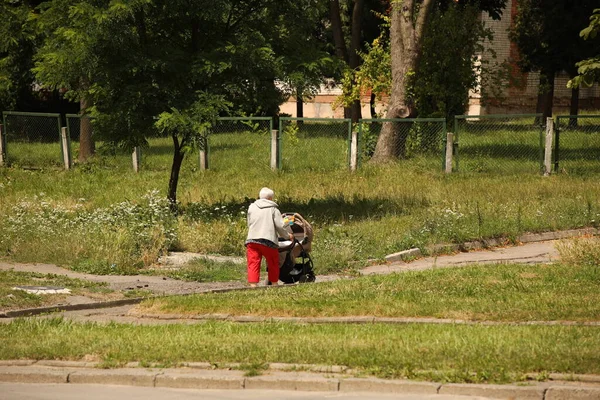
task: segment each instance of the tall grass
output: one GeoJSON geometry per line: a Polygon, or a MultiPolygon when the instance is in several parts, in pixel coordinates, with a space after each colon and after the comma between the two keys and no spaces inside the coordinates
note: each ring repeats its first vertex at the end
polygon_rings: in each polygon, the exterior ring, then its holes
{"type": "MultiPolygon", "coordinates": [[[[0,169],[0,255],[11,259],[77,265],[84,269],[93,258],[95,267],[109,273],[111,264],[123,265],[128,270],[148,264],[169,246],[173,249],[243,256],[246,230],[244,213],[262,186],[274,188],[281,211],[301,212],[315,228],[313,255],[318,274],[347,271],[365,264],[371,259],[381,259],[387,254],[411,247],[443,242],[459,242],[472,239],[503,236],[514,238],[523,233],[591,226],[597,226],[600,216],[600,187],[595,174],[573,176],[559,175],[543,178],[537,172],[514,174],[461,173],[447,176],[440,171],[439,157],[420,157],[382,166],[365,165],[355,173],[336,167],[321,168],[327,158],[326,148],[318,145],[312,153],[324,155],[312,159],[308,151],[301,159],[316,166],[312,169],[304,169],[297,163],[279,172],[271,172],[265,152],[253,148],[267,139],[266,134],[254,133],[235,133],[237,142],[226,133],[214,135],[210,156],[215,170],[199,171],[197,153],[190,153],[184,160],[177,197],[181,203],[181,213],[175,222],[156,222],[143,214],[145,239],[139,238],[134,224],[127,218],[110,225],[90,220],[86,226],[104,226],[95,230],[71,227],[53,235],[40,236],[43,224],[54,225],[52,209],[73,209],[72,215],[91,215],[96,209],[108,210],[122,203],[144,208],[146,193],[156,191],[158,197],[165,197],[171,159],[169,141],[163,138],[152,139],[149,148],[143,150],[142,172],[132,172],[130,155],[118,151],[111,155],[105,152],[88,164],[78,165],[71,171],[26,171],[16,168],[0,169]],[[42,201],[47,203],[44,223],[35,218],[42,201]],[[38,203],[27,211],[19,210],[23,202],[38,203]],[[29,222],[16,224],[12,222],[18,213],[29,222]],[[166,240],[174,225],[173,236],[166,240]]],[[[300,137],[299,142],[312,139],[300,137]]]]}

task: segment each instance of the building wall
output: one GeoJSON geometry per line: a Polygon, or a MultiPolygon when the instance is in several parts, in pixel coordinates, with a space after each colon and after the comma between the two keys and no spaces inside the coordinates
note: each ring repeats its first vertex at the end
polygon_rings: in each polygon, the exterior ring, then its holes
{"type": "MultiPolygon", "coordinates": [[[[483,114],[513,113],[534,113],[536,108],[539,77],[539,73],[521,73],[516,63],[519,54],[517,46],[509,41],[509,29],[517,12],[518,0],[508,0],[506,8],[500,21],[494,21],[486,13],[482,13],[482,19],[486,26],[491,28],[494,33],[494,40],[491,45],[497,56],[497,60],[483,59],[489,62],[495,61],[508,63],[512,84],[504,89],[502,98],[498,99],[491,98],[483,105],[481,110],[483,114]]],[[[554,113],[568,113],[571,99],[571,89],[565,87],[569,79],[568,75],[563,73],[558,75],[555,80],[554,103],[554,113]]],[[[597,84],[589,88],[580,88],[580,109],[600,109],[600,90],[597,84]]],[[[486,87],[482,88],[485,94],[486,87]]]]}

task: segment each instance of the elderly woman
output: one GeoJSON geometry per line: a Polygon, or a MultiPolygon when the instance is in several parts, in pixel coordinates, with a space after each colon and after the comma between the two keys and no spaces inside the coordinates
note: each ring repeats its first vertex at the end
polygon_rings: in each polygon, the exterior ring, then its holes
{"type": "Polygon", "coordinates": [[[248,281],[251,286],[256,286],[260,279],[260,266],[263,256],[266,260],[268,269],[268,282],[273,285],[277,285],[279,278],[279,264],[278,237],[288,238],[293,241],[294,237],[292,233],[288,232],[285,228],[282,217],[277,204],[273,201],[274,191],[264,186],[259,193],[259,199],[252,203],[249,207],[247,215],[247,220],[249,229],[246,242],[248,281]]]}

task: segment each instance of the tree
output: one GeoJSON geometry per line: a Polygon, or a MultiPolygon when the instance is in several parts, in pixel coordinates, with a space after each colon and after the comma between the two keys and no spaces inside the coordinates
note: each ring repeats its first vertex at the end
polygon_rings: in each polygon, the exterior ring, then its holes
{"type": "Polygon", "coordinates": [[[303,118],[303,103],[317,94],[321,84],[326,83],[326,77],[331,77],[339,67],[339,62],[328,52],[327,21],[327,15],[328,9],[325,2],[295,2],[281,11],[281,14],[274,25],[279,28],[274,36],[276,39],[271,42],[272,48],[280,61],[281,69],[277,80],[283,84],[283,93],[286,98],[293,96],[296,100],[296,117],[303,118]],[[300,14],[304,18],[296,18],[300,14]]]}
{"type": "MultiPolygon", "coordinates": [[[[89,83],[89,95],[98,130],[105,141],[129,149],[147,144],[147,138],[156,135],[169,135],[173,143],[173,156],[167,196],[175,210],[177,203],[177,190],[182,162],[186,154],[203,143],[203,137],[217,116],[230,110],[273,114],[282,98],[274,82],[281,70],[281,65],[271,43],[282,27],[278,19],[280,9],[295,4],[290,0],[204,0],[191,2],[187,0],[80,0],[67,8],[69,20],[63,22],[56,37],[56,47],[80,45],[89,83]]],[[[40,57],[40,69],[48,70],[55,57],[40,57]]],[[[66,0],[53,0],[46,12],[63,5],[66,0]]]]}
{"type": "MultiPolygon", "coordinates": [[[[591,46],[579,37],[580,30],[585,26],[587,19],[597,2],[593,0],[559,0],[551,2],[540,0],[520,0],[518,7],[518,11],[514,25],[511,31],[511,38],[517,45],[519,49],[520,59],[516,61],[523,72],[539,71],[540,76],[536,112],[543,114],[543,119],[552,116],[555,75],[562,71],[566,71],[573,77],[576,72],[574,66],[577,60],[590,54],[591,46]]],[[[574,92],[571,105],[576,104],[578,97],[578,92],[574,92]]],[[[572,113],[577,114],[577,109],[572,109],[572,113]]]]}
{"type": "MultiPolygon", "coordinates": [[[[345,64],[346,68],[343,72],[344,78],[343,86],[346,93],[353,93],[357,84],[354,80],[354,72],[359,69],[361,62],[360,54],[364,51],[364,43],[369,43],[379,35],[380,21],[373,13],[382,13],[387,5],[387,1],[377,0],[355,0],[343,2],[341,6],[339,0],[330,0],[330,16],[332,33],[336,56],[345,64]]],[[[357,122],[361,117],[361,110],[360,97],[351,99],[349,104],[345,103],[345,118],[351,118],[353,122],[357,122]]]]}
{"type": "Polygon", "coordinates": [[[20,103],[32,103],[32,88],[34,77],[31,71],[33,64],[33,55],[35,51],[37,40],[36,32],[29,23],[34,5],[24,1],[12,1],[2,0],[0,4],[0,15],[2,15],[2,23],[0,23],[0,111],[13,109],[20,103]]]}
{"type": "MultiPolygon", "coordinates": [[[[92,4],[85,1],[53,0],[41,4],[40,8],[41,12],[36,21],[37,28],[44,37],[43,43],[37,51],[34,72],[38,81],[45,87],[52,89],[67,89],[66,98],[80,103],[80,111],[82,115],[88,114],[93,104],[91,100],[91,86],[98,68],[98,58],[102,55],[96,54],[96,50],[100,48],[99,40],[117,40],[97,32],[98,26],[96,18],[100,16],[94,12],[92,4]]],[[[80,130],[78,162],[84,162],[95,153],[95,147],[92,138],[92,130],[89,118],[80,118],[80,130]]]]}
{"type": "MultiPolygon", "coordinates": [[[[485,28],[479,18],[479,9],[473,5],[464,5],[452,3],[445,7],[434,7],[423,37],[423,53],[418,68],[407,82],[407,90],[411,101],[415,107],[415,117],[446,117],[449,121],[454,115],[464,113],[468,105],[468,90],[476,90],[478,86],[478,78],[482,70],[489,70],[488,65],[482,64],[475,55],[484,53],[484,41],[493,39],[491,31],[485,28]]],[[[364,61],[355,75],[355,91],[350,95],[356,98],[363,92],[370,90],[381,101],[384,96],[390,94],[391,82],[389,39],[389,17],[381,16],[384,21],[382,34],[372,44],[367,46],[367,52],[360,54],[364,61]]]]}
{"type": "MultiPolygon", "coordinates": [[[[413,0],[398,1],[392,1],[390,35],[391,66],[392,84],[388,109],[386,119],[407,118],[414,115],[414,108],[407,95],[406,88],[407,79],[414,71],[417,65],[425,24],[434,2],[430,0],[424,0],[419,4],[413,0]]],[[[400,133],[395,129],[393,123],[385,123],[380,133],[372,160],[374,162],[384,162],[403,155],[404,147],[396,144],[400,137],[400,133]]]]}
{"type": "MultiPolygon", "coordinates": [[[[392,82],[390,92],[390,98],[386,118],[392,119],[413,117],[417,115],[417,110],[412,91],[408,89],[408,85],[414,77],[417,70],[422,52],[423,41],[429,16],[435,6],[443,11],[454,5],[461,7],[476,5],[482,11],[487,11],[492,18],[499,19],[505,6],[506,0],[441,0],[436,2],[427,0],[418,1],[410,0],[392,0],[390,34],[390,55],[392,82]]],[[[404,157],[406,137],[403,137],[399,125],[392,123],[384,123],[378,139],[372,161],[377,163],[390,161],[399,157],[404,157]]]]}
{"type": "MultiPolygon", "coordinates": [[[[568,82],[568,87],[576,88],[582,85],[587,86],[591,86],[595,83],[600,82],[600,49],[597,45],[596,50],[596,54],[589,58],[576,63],[578,76],[576,76],[568,82]]],[[[600,31],[600,8],[596,8],[590,18],[590,24],[579,33],[584,40],[595,39],[600,31]]]]}

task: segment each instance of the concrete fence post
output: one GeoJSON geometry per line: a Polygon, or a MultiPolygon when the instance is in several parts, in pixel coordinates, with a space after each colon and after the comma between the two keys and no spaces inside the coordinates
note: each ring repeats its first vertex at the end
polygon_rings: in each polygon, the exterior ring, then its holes
{"type": "Polygon", "coordinates": [[[548,176],[551,174],[552,162],[552,142],[554,134],[554,122],[552,118],[548,117],[546,121],[545,143],[544,162],[544,176],[548,176]]]}
{"type": "Polygon", "coordinates": [[[132,160],[133,170],[137,173],[138,173],[140,169],[141,155],[141,148],[137,146],[133,148],[132,156],[132,160]]]}
{"type": "Polygon", "coordinates": [[[350,153],[350,170],[353,172],[357,170],[358,168],[358,132],[354,129],[351,134],[350,153]]]}
{"type": "Polygon", "coordinates": [[[199,149],[199,166],[201,171],[205,171],[209,168],[208,161],[208,140],[206,136],[202,136],[200,140],[201,140],[201,146],[199,149]]]}
{"type": "Polygon", "coordinates": [[[6,157],[5,136],[4,127],[1,123],[0,126],[0,167],[5,166],[6,162],[6,157]]]}
{"type": "Polygon", "coordinates": [[[279,139],[278,130],[273,129],[275,130],[271,130],[271,150],[270,165],[272,170],[277,170],[279,165],[278,159],[279,155],[279,139]]]}
{"type": "Polygon", "coordinates": [[[70,170],[72,163],[70,143],[70,138],[66,127],[61,127],[61,142],[63,159],[65,170],[70,170]]]}
{"type": "Polygon", "coordinates": [[[448,173],[452,173],[453,151],[454,146],[453,139],[453,133],[449,132],[447,134],[446,143],[446,147],[445,168],[445,173],[450,174],[448,173]]]}

